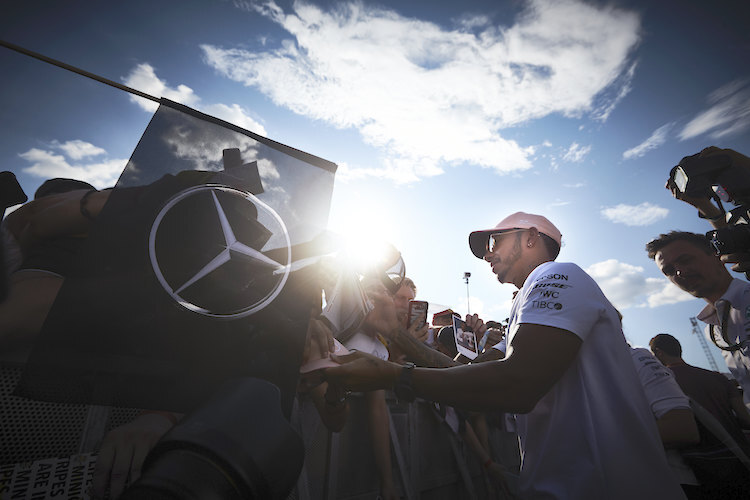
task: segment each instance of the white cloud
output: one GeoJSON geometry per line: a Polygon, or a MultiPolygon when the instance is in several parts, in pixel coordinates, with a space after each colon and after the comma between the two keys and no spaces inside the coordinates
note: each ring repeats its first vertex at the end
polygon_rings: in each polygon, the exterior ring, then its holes
{"type": "Polygon", "coordinates": [[[233,124],[260,135],[267,136],[267,132],[263,126],[249,115],[247,111],[238,104],[233,104],[230,106],[223,104],[212,104],[202,108],[202,111],[208,114],[224,120],[233,124]]]}
{"type": "MultiPolygon", "coordinates": [[[[228,105],[220,103],[203,105],[199,96],[188,86],[181,84],[174,88],[169,87],[166,82],[158,77],[154,69],[150,64],[143,63],[136,66],[123,80],[126,85],[158,98],[163,97],[201,111],[263,136],[267,136],[266,130],[259,122],[252,118],[244,108],[237,104],[228,105]]],[[[159,107],[156,102],[133,95],[129,98],[146,111],[153,112],[159,107]]]]}
{"type": "Polygon", "coordinates": [[[581,188],[586,186],[586,183],[582,182],[578,182],[578,183],[567,184],[563,184],[563,187],[576,189],[581,188]]]}
{"type": "Polygon", "coordinates": [[[379,148],[392,162],[380,174],[402,181],[439,174],[444,166],[466,162],[506,173],[530,168],[532,150],[502,136],[500,130],[553,114],[577,117],[594,111],[605,90],[611,90],[632,65],[630,54],[639,41],[640,18],[632,12],[575,1],[530,0],[514,25],[506,29],[484,24],[483,18],[463,19],[453,31],[429,22],[403,17],[395,12],[357,2],[340,3],[328,11],[303,2],[295,2],[289,14],[272,1],[253,7],[279,24],[293,37],[275,48],[253,52],[238,48],[222,48],[210,45],[202,46],[207,63],[229,78],[260,90],[278,104],[299,114],[343,128],[357,128],[366,142],[379,148]],[[391,166],[417,163],[423,167],[404,172],[391,166]]]}
{"type": "Polygon", "coordinates": [[[469,311],[473,314],[477,314],[484,321],[501,321],[508,316],[512,305],[511,297],[499,303],[494,301],[488,305],[480,298],[473,296],[470,297],[470,302],[467,302],[466,295],[456,297],[453,303],[457,305],[451,307],[456,311],[462,313],[469,311]]]}
{"type": "Polygon", "coordinates": [[[623,159],[627,160],[629,159],[642,157],[648,152],[662,145],[666,141],[667,135],[674,125],[674,123],[669,123],[662,126],[655,130],[650,137],[640,144],[628,150],[623,153],[623,159]]]}
{"type": "Polygon", "coordinates": [[[98,189],[113,186],[127,163],[128,159],[106,159],[92,163],[69,162],[68,160],[80,160],[81,151],[97,151],[96,155],[106,155],[106,151],[83,141],[70,141],[63,144],[55,142],[49,145],[51,149],[43,149],[33,148],[18,155],[32,164],[28,167],[23,168],[24,173],[45,179],[59,177],[76,179],[86,181],[98,189]],[[53,149],[60,149],[66,154],[57,154],[53,149]],[[75,147],[67,147],[72,143],[76,143],[75,147]],[[72,154],[67,152],[72,150],[72,154]]]}
{"type": "Polygon", "coordinates": [[[679,289],[665,278],[658,278],[646,277],[643,268],[618,261],[614,259],[610,259],[591,265],[585,271],[595,280],[609,300],[619,309],[623,310],[630,307],[647,307],[651,308],[693,299],[693,297],[679,289]]]}
{"type": "Polygon", "coordinates": [[[552,208],[564,206],[568,205],[572,202],[568,201],[563,201],[558,199],[558,200],[548,204],[547,207],[552,208]]]}
{"type": "Polygon", "coordinates": [[[562,159],[567,162],[578,163],[582,162],[585,157],[591,150],[592,146],[581,146],[574,141],[564,155],[562,159]]]}
{"type": "Polygon", "coordinates": [[[726,136],[738,134],[750,128],[750,80],[735,80],[714,91],[708,97],[709,108],[702,111],[689,122],[679,134],[680,140],[686,140],[707,133],[711,138],[718,139],[726,136]]]}
{"type": "Polygon", "coordinates": [[[613,207],[605,207],[601,210],[601,214],[609,220],[616,223],[621,223],[630,226],[643,226],[651,224],[663,219],[668,215],[669,211],[668,209],[646,202],[636,205],[619,204],[613,207]]]}
{"type": "MultiPolygon", "coordinates": [[[[154,68],[149,64],[143,63],[136,66],[123,80],[124,84],[142,92],[158,98],[162,97],[191,107],[195,107],[199,100],[190,87],[181,84],[174,88],[170,88],[165,81],[157,77],[154,68]]],[[[159,107],[156,102],[131,94],[130,99],[145,110],[153,113],[159,107]]]]}
{"type": "MultiPolygon", "coordinates": [[[[647,299],[648,307],[653,308],[663,305],[692,300],[694,297],[688,293],[678,288],[677,286],[665,279],[660,280],[662,287],[656,292],[649,294],[647,299]]],[[[658,280],[655,278],[648,278],[651,280],[658,280]]]]}
{"type": "MultiPolygon", "coordinates": [[[[619,76],[616,82],[607,91],[603,92],[599,100],[600,102],[592,114],[593,118],[598,121],[605,122],[620,102],[629,94],[632,89],[632,81],[635,76],[635,71],[637,67],[637,62],[633,62],[627,70],[619,76]]],[[[581,131],[582,125],[579,129],[581,131]]]]}
{"type": "Polygon", "coordinates": [[[80,140],[72,140],[61,144],[58,142],[53,142],[52,145],[63,150],[68,157],[74,160],[80,160],[80,159],[92,156],[98,156],[107,152],[103,149],[98,147],[88,142],[80,140]]]}

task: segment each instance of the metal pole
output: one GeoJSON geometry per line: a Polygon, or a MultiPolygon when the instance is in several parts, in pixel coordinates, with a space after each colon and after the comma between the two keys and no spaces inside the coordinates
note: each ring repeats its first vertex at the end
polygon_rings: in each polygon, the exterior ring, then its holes
{"type": "Polygon", "coordinates": [[[467,294],[467,308],[468,314],[471,314],[470,307],[469,283],[469,279],[472,273],[468,272],[464,272],[464,280],[466,284],[467,294]]]}

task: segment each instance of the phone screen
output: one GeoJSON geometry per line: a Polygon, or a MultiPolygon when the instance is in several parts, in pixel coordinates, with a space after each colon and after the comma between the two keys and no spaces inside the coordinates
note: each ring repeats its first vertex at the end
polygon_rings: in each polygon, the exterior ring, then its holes
{"type": "Polygon", "coordinates": [[[426,323],[427,320],[428,302],[424,301],[420,301],[412,300],[409,304],[409,316],[408,325],[409,327],[416,322],[420,325],[426,323]]]}

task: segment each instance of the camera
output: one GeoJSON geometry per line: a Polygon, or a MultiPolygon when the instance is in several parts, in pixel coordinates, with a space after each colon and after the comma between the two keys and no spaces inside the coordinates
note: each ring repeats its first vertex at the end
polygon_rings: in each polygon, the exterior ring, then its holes
{"type": "Polygon", "coordinates": [[[717,255],[750,252],[750,169],[750,165],[740,165],[736,160],[745,156],[737,154],[727,154],[716,148],[717,154],[706,154],[706,150],[694,155],[684,157],[670,172],[670,180],[684,196],[698,198],[710,198],[716,201],[719,208],[726,218],[727,226],[707,232],[706,237],[710,242],[717,255]],[[733,203],[737,207],[726,212],[721,201],[733,203]]]}

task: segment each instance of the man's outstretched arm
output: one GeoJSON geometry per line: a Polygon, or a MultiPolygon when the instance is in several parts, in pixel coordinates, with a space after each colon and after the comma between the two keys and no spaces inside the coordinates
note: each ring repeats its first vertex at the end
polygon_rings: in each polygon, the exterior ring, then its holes
{"type": "MultiPolygon", "coordinates": [[[[518,329],[507,357],[501,360],[444,369],[422,368],[414,369],[412,381],[415,394],[421,398],[444,403],[461,408],[478,411],[505,411],[524,413],[531,411],[539,400],[553,387],[577,356],[582,340],[571,332],[553,327],[531,324],[521,324],[518,329]]],[[[338,358],[346,364],[326,370],[326,377],[339,383],[351,390],[389,389],[393,387],[403,368],[399,365],[379,360],[357,354],[338,358]]]]}

